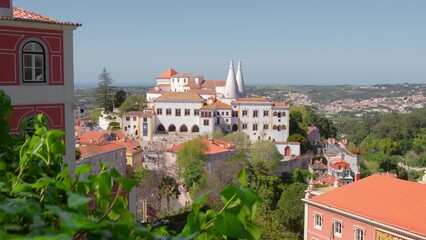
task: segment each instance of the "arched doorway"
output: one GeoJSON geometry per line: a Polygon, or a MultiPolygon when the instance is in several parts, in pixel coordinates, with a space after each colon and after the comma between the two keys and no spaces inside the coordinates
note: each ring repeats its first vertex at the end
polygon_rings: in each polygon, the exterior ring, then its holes
{"type": "Polygon", "coordinates": [[[291,149],[288,145],[285,149],[285,156],[290,156],[291,154],[291,149]]]}
{"type": "Polygon", "coordinates": [[[168,128],[168,132],[176,132],[176,128],[174,124],[171,124],[168,128]]]}
{"type": "Polygon", "coordinates": [[[166,132],[165,128],[163,124],[159,124],[161,125],[158,125],[157,130],[158,133],[165,133],[166,132]]]}
{"type": "Polygon", "coordinates": [[[179,131],[182,132],[188,132],[188,129],[186,125],[184,123],[182,126],[181,124],[179,131]]]}
{"type": "Polygon", "coordinates": [[[198,133],[199,131],[199,127],[196,125],[194,125],[191,130],[192,133],[198,133]]]}
{"type": "Polygon", "coordinates": [[[238,131],[238,125],[237,124],[233,124],[232,127],[232,131],[234,132],[238,131]]]}

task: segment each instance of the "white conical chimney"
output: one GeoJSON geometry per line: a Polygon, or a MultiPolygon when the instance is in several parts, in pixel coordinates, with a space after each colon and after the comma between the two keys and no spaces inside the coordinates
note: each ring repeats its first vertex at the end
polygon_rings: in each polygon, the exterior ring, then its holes
{"type": "Polygon", "coordinates": [[[242,71],[241,63],[239,60],[238,65],[237,73],[236,77],[239,94],[239,97],[243,97],[245,94],[245,89],[243,76],[242,71]]]}
{"type": "Polygon", "coordinates": [[[237,99],[238,97],[238,87],[236,81],[233,63],[233,61],[231,61],[229,70],[226,82],[224,96],[225,94],[225,98],[230,99],[237,99]]]}
{"type": "Polygon", "coordinates": [[[0,17],[13,17],[13,9],[12,0],[0,0],[0,17]]]}

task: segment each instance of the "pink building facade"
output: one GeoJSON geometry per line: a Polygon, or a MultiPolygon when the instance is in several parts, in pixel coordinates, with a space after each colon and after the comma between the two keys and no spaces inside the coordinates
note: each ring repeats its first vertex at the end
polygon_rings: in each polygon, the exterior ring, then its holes
{"type": "Polygon", "coordinates": [[[424,200],[426,196],[426,185],[397,179],[389,176],[378,175],[374,175],[353,183],[337,188],[332,187],[320,189],[315,189],[311,184],[304,199],[305,205],[305,219],[304,240],[344,239],[365,240],[373,239],[380,240],[393,240],[426,239],[426,225],[424,221],[426,217],[426,208],[424,205],[424,200]]]}

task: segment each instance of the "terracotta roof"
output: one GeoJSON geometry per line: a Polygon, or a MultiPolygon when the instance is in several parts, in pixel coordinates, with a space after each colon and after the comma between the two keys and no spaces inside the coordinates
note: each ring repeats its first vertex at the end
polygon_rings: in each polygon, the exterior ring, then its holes
{"type": "Polygon", "coordinates": [[[220,101],[216,101],[214,104],[216,107],[216,109],[225,109],[229,110],[232,109],[231,105],[226,104],[220,101]]]}
{"type": "Polygon", "coordinates": [[[312,198],[311,201],[317,203],[340,210],[375,221],[411,232],[426,237],[426,229],[425,225],[426,213],[425,201],[426,197],[426,184],[417,183],[376,174],[350,184],[348,184],[334,190],[312,198]]]}
{"type": "Polygon", "coordinates": [[[318,184],[329,186],[333,186],[336,179],[334,176],[330,175],[329,176],[328,174],[324,176],[319,178],[313,183],[318,184]]]}
{"type": "MultiPolygon", "coordinates": [[[[217,140],[213,140],[213,142],[211,142],[207,139],[205,138],[201,140],[206,144],[207,148],[204,152],[205,155],[212,155],[220,153],[229,152],[235,152],[235,148],[233,150],[234,144],[221,140],[218,142],[217,140]],[[224,145],[223,147],[219,145],[224,145]]],[[[172,152],[177,152],[186,144],[184,143],[176,145],[175,145],[168,149],[167,150],[167,151],[172,152]]]]}
{"type": "Polygon", "coordinates": [[[267,99],[261,98],[239,98],[234,102],[241,103],[270,103],[267,99]]]}
{"type": "Polygon", "coordinates": [[[127,135],[123,130],[119,130],[115,132],[115,133],[117,137],[117,138],[122,139],[126,138],[127,136],[127,135]]]}
{"type": "Polygon", "coordinates": [[[201,108],[201,110],[214,110],[214,108],[215,110],[214,105],[203,105],[201,108]]]}
{"type": "Polygon", "coordinates": [[[139,151],[141,148],[141,146],[139,142],[133,140],[131,141],[114,141],[115,144],[126,147],[126,152],[129,153],[133,153],[139,151]]]}
{"type": "Polygon", "coordinates": [[[226,80],[205,80],[202,84],[203,87],[225,87],[226,83],[226,80]]]}
{"type": "Polygon", "coordinates": [[[200,84],[193,82],[191,82],[189,83],[183,86],[187,87],[196,88],[201,88],[200,84]]]}
{"type": "Polygon", "coordinates": [[[200,75],[196,75],[188,73],[181,73],[179,74],[174,75],[171,77],[176,78],[201,78],[204,76],[200,75]]]}
{"type": "Polygon", "coordinates": [[[3,20],[19,21],[32,22],[44,23],[55,24],[64,25],[75,26],[79,26],[83,25],[79,23],[63,22],[35,13],[16,7],[13,7],[13,17],[10,17],[0,16],[0,19],[3,20]]]}
{"type": "Polygon", "coordinates": [[[95,144],[104,143],[102,140],[107,140],[109,136],[109,131],[105,130],[103,131],[88,131],[81,135],[79,139],[80,144],[95,144]],[[100,143],[99,140],[101,140],[102,141],[100,143]]]}
{"type": "Polygon", "coordinates": [[[114,143],[111,143],[103,145],[94,144],[90,144],[86,146],[79,146],[78,148],[80,149],[81,153],[81,159],[83,159],[92,156],[120,149],[125,148],[125,147],[114,143]]]}
{"type": "Polygon", "coordinates": [[[170,84],[159,84],[156,86],[161,87],[170,87],[170,84]]]}
{"type": "Polygon", "coordinates": [[[161,96],[154,100],[156,102],[202,102],[203,100],[200,96],[200,95],[195,92],[191,91],[187,91],[189,92],[164,92],[161,96]]]}
{"type": "Polygon", "coordinates": [[[170,68],[164,72],[158,77],[156,78],[159,79],[164,79],[171,78],[172,76],[177,74],[177,72],[172,68],[170,68]]]}
{"type": "Polygon", "coordinates": [[[209,89],[191,89],[187,92],[195,92],[201,95],[216,95],[216,94],[215,90],[209,89]]]}

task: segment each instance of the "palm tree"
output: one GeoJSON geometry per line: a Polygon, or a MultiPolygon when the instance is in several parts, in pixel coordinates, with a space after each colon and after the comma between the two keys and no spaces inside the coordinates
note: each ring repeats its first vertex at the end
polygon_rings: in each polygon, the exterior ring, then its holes
{"type": "Polygon", "coordinates": [[[160,200],[162,196],[165,196],[167,201],[167,210],[170,214],[170,198],[174,196],[177,199],[179,197],[180,193],[179,189],[179,185],[176,180],[175,178],[165,175],[161,180],[158,186],[160,200]]]}

